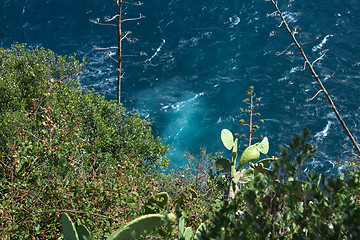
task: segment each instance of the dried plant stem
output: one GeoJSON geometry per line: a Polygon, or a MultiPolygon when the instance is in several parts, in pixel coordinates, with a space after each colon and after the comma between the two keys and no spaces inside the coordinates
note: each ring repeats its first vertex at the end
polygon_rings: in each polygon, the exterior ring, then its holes
{"type": "Polygon", "coordinates": [[[251,109],[250,113],[249,126],[249,139],[248,146],[251,146],[252,139],[253,127],[253,94],[250,98],[250,111],[251,109]]]}
{"type": "Polygon", "coordinates": [[[132,32],[128,31],[122,34],[122,23],[129,21],[136,21],[146,17],[140,14],[139,17],[122,19],[122,8],[123,4],[128,4],[136,6],[141,6],[143,2],[137,2],[133,3],[121,0],[116,0],[118,8],[117,9],[118,13],[111,17],[104,17],[105,23],[100,22],[100,19],[98,18],[90,20],[92,23],[104,26],[113,26],[117,28],[117,38],[118,42],[117,46],[107,47],[102,47],[94,46],[94,49],[99,50],[104,50],[117,49],[117,58],[112,57],[110,53],[106,53],[109,57],[117,63],[117,102],[120,107],[121,101],[121,84],[123,76],[122,65],[122,58],[130,56],[142,56],[147,55],[142,52],[138,55],[122,55],[122,40],[126,40],[130,42],[135,42],[138,40],[129,38],[130,33],[132,32]],[[116,23],[108,23],[116,20],[116,23]]]}
{"type": "Polygon", "coordinates": [[[121,45],[122,41],[121,36],[121,31],[122,15],[121,17],[122,11],[122,0],[119,0],[118,3],[118,22],[117,27],[118,43],[117,52],[118,56],[117,67],[117,103],[120,104],[121,102],[121,86],[122,76],[121,72],[122,62],[122,54],[121,49],[122,51],[121,45]]]}
{"type": "Polygon", "coordinates": [[[88,212],[72,210],[64,209],[50,209],[52,210],[48,210],[35,212],[33,213],[36,214],[50,213],[57,212],[67,212],[71,213],[84,214],[96,216],[106,218],[110,218],[115,221],[118,222],[120,222],[121,221],[117,219],[112,217],[100,214],[88,212]]]}
{"type": "Polygon", "coordinates": [[[278,1],[271,0],[271,1],[275,7],[277,12],[279,15],[288,32],[291,36],[296,46],[299,50],[304,59],[306,64],[309,68],[311,72],[311,73],[317,82],[321,89],[321,90],[325,95],[329,103],[335,114],[351,141],[358,153],[360,154],[360,149],[357,143],[346,125],[339,113],[331,97],[325,88],[316,72],[315,71],[313,67],[313,65],[308,59],[302,47],[301,47],[292,31],[290,29],[282,13],[278,7],[277,2],[278,1]]]}

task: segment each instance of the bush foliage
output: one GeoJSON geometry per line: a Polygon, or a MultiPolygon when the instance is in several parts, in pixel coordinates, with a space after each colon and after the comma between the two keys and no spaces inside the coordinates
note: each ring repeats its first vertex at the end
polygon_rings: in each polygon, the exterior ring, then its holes
{"type": "MultiPolygon", "coordinates": [[[[155,139],[151,133],[151,122],[141,119],[136,112],[128,112],[122,107],[111,101],[106,101],[103,96],[80,88],[77,80],[84,63],[76,60],[74,56],[57,56],[50,50],[28,48],[24,45],[15,45],[10,49],[0,49],[0,205],[0,238],[37,238],[42,239],[59,237],[60,231],[58,217],[61,211],[70,211],[88,213],[93,217],[107,218],[110,214],[112,219],[122,219],[113,222],[123,223],[140,213],[137,207],[146,197],[149,191],[155,191],[157,184],[150,173],[157,174],[155,170],[166,167],[169,159],[165,156],[169,149],[159,138],[155,139]]],[[[96,231],[106,231],[112,225],[112,221],[105,221],[103,226],[98,220],[96,231]]]]}
{"type": "Polygon", "coordinates": [[[240,191],[234,201],[225,201],[219,211],[215,214],[207,228],[202,234],[203,239],[360,239],[360,210],[359,206],[360,188],[360,173],[356,172],[344,178],[337,179],[310,171],[304,175],[302,167],[306,160],[314,156],[316,148],[309,143],[309,133],[306,129],[293,139],[288,147],[281,147],[279,160],[272,163],[272,172],[263,178],[259,175],[240,191]]]}

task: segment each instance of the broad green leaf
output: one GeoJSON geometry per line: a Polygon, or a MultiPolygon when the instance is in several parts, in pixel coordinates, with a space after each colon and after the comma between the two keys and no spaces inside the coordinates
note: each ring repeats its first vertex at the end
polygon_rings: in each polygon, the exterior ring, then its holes
{"type": "Polygon", "coordinates": [[[244,169],[241,171],[237,171],[235,174],[235,178],[234,176],[233,182],[237,184],[237,183],[241,183],[243,184],[247,183],[252,180],[252,178],[254,174],[254,169],[249,167],[244,169]]]}
{"type": "Polygon", "coordinates": [[[220,159],[216,159],[215,164],[215,169],[221,173],[223,173],[230,172],[231,166],[231,165],[230,161],[226,158],[218,158],[220,159]]]}
{"type": "Polygon", "coordinates": [[[233,181],[236,183],[238,183],[241,177],[242,177],[242,173],[239,171],[237,171],[234,176],[233,181]]]}
{"type": "Polygon", "coordinates": [[[257,146],[253,145],[252,145],[248,147],[244,150],[244,151],[240,158],[237,169],[237,171],[240,171],[244,164],[248,162],[257,160],[259,158],[260,154],[260,153],[257,146]]]}
{"type": "Polygon", "coordinates": [[[271,172],[272,171],[266,168],[259,167],[255,167],[254,170],[255,174],[261,174],[259,173],[263,174],[267,174],[271,172]]]}
{"type": "Polygon", "coordinates": [[[191,240],[193,236],[193,232],[191,228],[192,227],[187,227],[185,230],[184,234],[183,236],[185,240],[191,240]]]}
{"type": "Polygon", "coordinates": [[[123,227],[112,234],[111,235],[108,239],[109,240],[138,239],[145,231],[149,233],[155,228],[157,228],[165,224],[166,217],[160,214],[149,214],[137,218],[134,220],[130,222],[123,227]]]}
{"type": "Polygon", "coordinates": [[[223,129],[221,132],[221,138],[222,142],[226,149],[231,150],[234,144],[234,138],[232,133],[230,133],[232,132],[226,129],[223,129]]]}
{"type": "Polygon", "coordinates": [[[78,235],[74,225],[72,221],[68,215],[67,213],[62,213],[61,219],[63,235],[64,235],[64,240],[79,240],[78,235]]]}
{"type": "Polygon", "coordinates": [[[93,239],[90,232],[85,226],[81,224],[77,227],[77,231],[79,238],[79,240],[91,240],[93,239]]]}
{"type": "Polygon", "coordinates": [[[185,227],[184,226],[185,224],[185,220],[184,216],[181,216],[179,220],[179,226],[178,233],[178,237],[180,240],[183,236],[185,227]]]}
{"type": "Polygon", "coordinates": [[[266,137],[264,137],[262,141],[260,143],[256,143],[255,146],[257,146],[258,150],[262,153],[265,154],[267,154],[269,150],[269,145],[268,138],[266,137]]]}

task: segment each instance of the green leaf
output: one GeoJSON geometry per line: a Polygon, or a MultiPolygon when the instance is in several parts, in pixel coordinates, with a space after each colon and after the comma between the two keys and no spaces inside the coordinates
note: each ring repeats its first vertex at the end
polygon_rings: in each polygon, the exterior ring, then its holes
{"type": "Polygon", "coordinates": [[[317,187],[319,187],[321,180],[322,174],[319,174],[318,180],[317,183],[317,187]]]}
{"type": "Polygon", "coordinates": [[[253,145],[252,145],[248,147],[244,150],[244,151],[240,158],[237,169],[237,171],[240,171],[244,164],[248,162],[257,160],[259,158],[260,154],[260,152],[257,146],[253,145]]]}
{"type": "Polygon", "coordinates": [[[221,173],[225,173],[230,172],[231,166],[231,165],[230,161],[226,158],[220,158],[215,161],[215,169],[221,173]]]}
{"type": "Polygon", "coordinates": [[[89,240],[93,239],[90,232],[84,225],[80,224],[77,229],[78,237],[79,235],[79,240],[89,240]]]}
{"type": "Polygon", "coordinates": [[[193,236],[193,232],[191,228],[192,227],[187,227],[185,231],[183,236],[185,240],[191,240],[193,236]]]}
{"type": "Polygon", "coordinates": [[[189,189],[190,194],[190,198],[193,199],[197,199],[198,197],[198,195],[194,189],[189,189]]]}
{"type": "Polygon", "coordinates": [[[234,164],[235,167],[237,155],[237,147],[238,139],[236,138],[233,145],[231,157],[231,163],[234,164]]]}
{"type": "Polygon", "coordinates": [[[262,141],[260,143],[256,143],[255,145],[261,153],[266,154],[268,153],[269,149],[269,145],[268,138],[266,137],[264,137],[262,141]]]}
{"type": "Polygon", "coordinates": [[[127,224],[122,228],[113,233],[108,239],[109,240],[138,239],[145,231],[148,233],[152,231],[153,229],[161,226],[165,224],[166,218],[166,217],[160,214],[148,214],[135,219],[127,224]]]}
{"type": "Polygon", "coordinates": [[[256,167],[254,168],[255,174],[267,174],[271,172],[272,171],[266,168],[256,167]]]}
{"type": "Polygon", "coordinates": [[[184,228],[185,220],[184,216],[181,216],[179,220],[179,226],[178,233],[178,237],[180,240],[183,236],[184,232],[184,228]]]}
{"type": "Polygon", "coordinates": [[[223,129],[221,132],[221,138],[222,142],[226,149],[231,150],[234,144],[234,138],[232,133],[230,133],[232,132],[226,129],[223,129]]]}
{"type": "Polygon", "coordinates": [[[242,177],[242,173],[239,171],[237,171],[234,175],[233,181],[234,183],[238,183],[241,177],[242,177]]]}
{"type": "Polygon", "coordinates": [[[203,223],[197,228],[194,239],[199,239],[198,236],[200,236],[202,231],[206,231],[206,225],[203,223]]]}
{"type": "Polygon", "coordinates": [[[40,229],[40,224],[36,223],[35,225],[35,229],[36,233],[39,233],[40,229]]]}
{"type": "Polygon", "coordinates": [[[74,225],[71,219],[70,218],[67,213],[62,213],[61,221],[62,223],[62,229],[64,237],[64,240],[79,240],[78,235],[74,225]]]}
{"type": "Polygon", "coordinates": [[[240,177],[238,181],[238,182],[243,184],[247,183],[251,181],[254,175],[254,169],[253,169],[249,167],[244,169],[240,172],[240,177]]]}
{"type": "Polygon", "coordinates": [[[256,163],[260,164],[261,162],[264,166],[271,163],[272,162],[280,160],[277,158],[266,158],[261,160],[260,160],[256,163]]]}

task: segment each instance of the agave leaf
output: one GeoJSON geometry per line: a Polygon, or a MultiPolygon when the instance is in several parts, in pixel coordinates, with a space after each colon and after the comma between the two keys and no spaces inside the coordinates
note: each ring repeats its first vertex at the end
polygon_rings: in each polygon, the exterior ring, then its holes
{"type": "Polygon", "coordinates": [[[232,133],[230,133],[232,132],[226,129],[223,129],[221,132],[221,138],[222,142],[226,149],[231,150],[234,144],[234,138],[232,133]]]}
{"type": "Polygon", "coordinates": [[[268,153],[269,149],[269,142],[267,137],[264,137],[262,141],[260,143],[256,143],[255,145],[261,153],[266,154],[268,153]]]}
{"type": "Polygon", "coordinates": [[[220,159],[216,159],[215,164],[215,169],[221,173],[223,173],[230,172],[231,166],[230,160],[226,158],[218,158],[220,159]]]}

